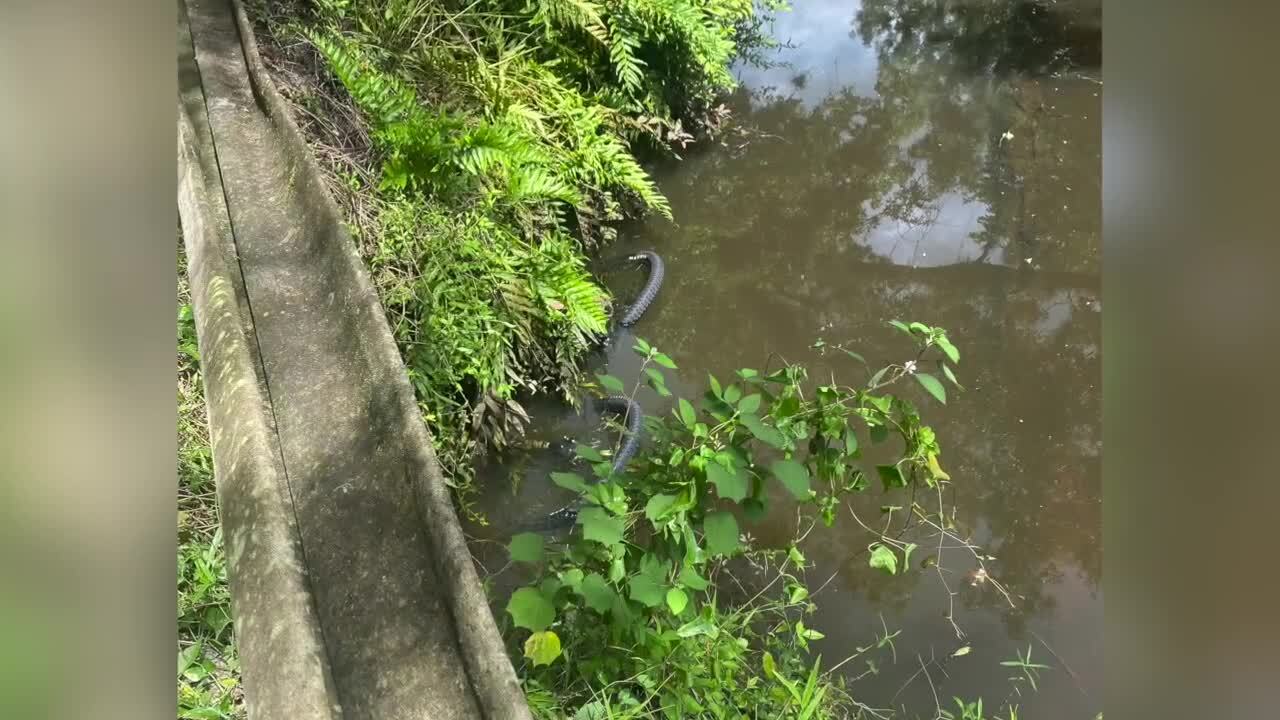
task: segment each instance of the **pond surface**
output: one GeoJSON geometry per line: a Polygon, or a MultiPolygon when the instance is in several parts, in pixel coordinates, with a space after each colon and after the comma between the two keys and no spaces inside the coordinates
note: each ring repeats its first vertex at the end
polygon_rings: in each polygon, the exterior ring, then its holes
{"type": "MultiPolygon", "coordinates": [[[[773,35],[788,46],[767,54],[774,67],[741,66],[742,89],[726,102],[739,127],[719,144],[697,148],[657,173],[678,223],[652,221],[626,230],[617,251],[653,249],[667,260],[667,279],[657,302],[634,330],[681,364],[668,383],[676,395],[699,396],[708,372],[724,378],[740,367],[764,367],[771,352],[854,382],[866,371],[813,349],[814,341],[846,342],[874,363],[902,361],[909,345],[884,322],[897,317],[945,327],[963,355],[958,374],[967,391],[952,392],[945,407],[909,389],[942,444],[959,527],[996,558],[987,567],[1013,598],[1013,608],[991,582],[970,584],[965,577],[977,565],[964,549],[946,549],[942,558],[962,639],[946,616],[951,601],[936,572],[918,568],[893,579],[867,566],[867,534],[846,516],[806,538],[811,587],[835,576],[815,599],[820,611],[808,624],[827,635],[814,646],[829,667],[888,629],[901,630],[894,653],[875,653],[876,675],[861,658],[843,666],[858,698],[873,707],[905,708],[909,716],[933,717],[935,694],[948,707],[953,695],[983,696],[989,714],[1011,693],[1010,670],[998,664],[1031,647],[1032,659],[1054,667],[1040,676],[1038,692],[1012,697],[1026,718],[1093,718],[1102,708],[1101,363],[1100,227],[1101,223],[1101,31],[1099,2],[948,2],[941,0],[800,0],[773,25],[773,35]]],[[[562,502],[546,478],[557,459],[535,452],[519,463],[488,470],[493,489],[484,503],[498,529],[562,502]],[[512,475],[522,479],[514,496],[509,489],[512,475]]],[[[597,418],[535,405],[539,436],[579,435],[597,418]]],[[[795,514],[782,510],[746,531],[766,542],[785,542],[795,528],[795,514]]],[[[625,340],[608,353],[608,372],[631,382],[639,368],[625,340]]],[[[618,274],[615,289],[623,299],[639,285],[641,272],[618,274]]],[[[641,398],[648,412],[667,412],[670,403],[650,393],[641,398]]],[[[863,505],[871,518],[883,498],[873,489],[863,505]]]]}

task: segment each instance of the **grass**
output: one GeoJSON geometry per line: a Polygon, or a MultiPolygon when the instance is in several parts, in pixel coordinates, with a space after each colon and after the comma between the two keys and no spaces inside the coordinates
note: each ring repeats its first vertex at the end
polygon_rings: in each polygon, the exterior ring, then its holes
{"type": "Polygon", "coordinates": [[[232,629],[226,564],[218,515],[212,459],[203,388],[183,250],[179,241],[177,316],[178,491],[177,518],[178,545],[177,554],[178,641],[177,718],[245,718],[238,663],[232,629]]]}

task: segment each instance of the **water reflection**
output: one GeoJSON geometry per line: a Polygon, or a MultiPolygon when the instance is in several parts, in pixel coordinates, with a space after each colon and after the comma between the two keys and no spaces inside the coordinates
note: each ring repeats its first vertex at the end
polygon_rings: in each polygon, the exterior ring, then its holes
{"type": "MultiPolygon", "coordinates": [[[[975,650],[936,675],[940,693],[979,692],[996,702],[1009,691],[999,661],[1045,640],[1071,669],[1045,679],[1042,694],[1023,700],[1023,711],[1038,717],[1089,717],[1100,708],[1101,612],[1100,462],[1100,97],[1097,9],[1079,4],[867,0],[860,8],[836,2],[803,2],[779,19],[776,35],[795,46],[781,51],[777,67],[742,69],[743,89],[731,99],[745,132],[672,167],[663,182],[680,224],[646,223],[628,242],[655,248],[668,258],[668,285],[641,332],[681,360],[686,379],[764,363],[770,351],[824,369],[829,361],[809,348],[814,339],[854,340],[869,357],[894,358],[908,349],[882,324],[886,318],[907,317],[942,325],[962,341],[965,392],[931,416],[945,445],[959,523],[998,560],[992,564],[1018,605],[1013,611],[991,587],[965,584],[965,550],[945,551],[963,642],[944,618],[949,599],[933,572],[886,580],[866,567],[865,537],[848,522],[809,538],[816,580],[837,575],[820,598],[824,656],[842,657],[870,641],[884,619],[909,631],[898,644],[899,664],[859,682],[868,701],[931,709],[933,693],[922,681],[897,692],[918,667],[914,655],[947,657],[962,642],[975,650]]],[[[751,528],[757,537],[782,540],[794,527],[787,517],[751,528]]],[[[863,510],[874,515],[883,499],[871,496],[863,510]]],[[[851,662],[852,678],[867,668],[851,662]]]]}
{"type": "MultiPolygon", "coordinates": [[[[1092,717],[1101,708],[1100,363],[1100,32],[1097,3],[916,0],[800,1],[776,23],[777,38],[791,42],[771,68],[742,68],[743,88],[729,100],[743,130],[715,146],[698,149],[660,178],[679,224],[652,222],[631,230],[620,249],[653,248],[667,259],[667,284],[637,331],[682,363],[671,389],[688,394],[710,371],[723,377],[737,367],[764,367],[771,353],[854,377],[862,370],[818,354],[813,340],[853,341],[868,358],[893,361],[909,349],[883,322],[896,316],[945,326],[963,351],[960,378],[968,388],[943,409],[919,397],[944,446],[944,462],[953,477],[957,524],[998,559],[989,565],[1016,601],[1016,611],[989,585],[970,586],[962,576],[975,565],[962,549],[945,550],[957,621],[968,635],[960,641],[944,616],[951,601],[933,571],[888,579],[866,567],[866,536],[847,518],[830,531],[815,531],[807,543],[815,585],[835,576],[817,598],[822,609],[812,623],[828,636],[817,648],[832,663],[872,641],[884,622],[907,630],[897,643],[898,663],[878,657],[881,673],[859,680],[858,696],[874,705],[932,711],[933,689],[913,677],[921,659],[939,658],[932,677],[939,695],[982,694],[991,708],[1010,690],[999,662],[1028,646],[1060,670],[1044,677],[1041,693],[1021,699],[1023,715],[1043,718],[1092,717]],[[968,656],[943,662],[962,643],[974,648],[968,656]]],[[[783,513],[748,530],[765,541],[789,538],[794,518],[783,513]]],[[[623,344],[609,355],[609,372],[628,379],[637,371],[623,344]]],[[[872,492],[858,511],[873,516],[884,500],[872,492]]],[[[853,679],[868,668],[856,661],[842,669],[853,679]]],[[[641,399],[652,412],[667,408],[651,395],[641,399]]],[[[638,279],[621,277],[617,288],[623,296],[638,279]]]]}

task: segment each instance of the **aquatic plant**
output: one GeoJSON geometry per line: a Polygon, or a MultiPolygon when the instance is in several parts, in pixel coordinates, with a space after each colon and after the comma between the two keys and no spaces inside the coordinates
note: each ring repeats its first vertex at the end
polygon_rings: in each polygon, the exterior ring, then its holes
{"type": "MultiPolygon", "coordinates": [[[[890,576],[908,573],[913,552],[927,553],[893,527],[894,515],[917,518],[940,538],[954,538],[940,498],[951,478],[941,465],[942,450],[934,431],[923,421],[911,394],[946,403],[945,379],[955,388],[959,352],[942,328],[893,321],[916,347],[911,358],[869,372],[865,382],[813,381],[801,365],[785,364],[773,370],[740,369],[729,382],[710,376],[701,399],[676,398],[669,417],[646,417],[647,448],[618,475],[605,449],[579,445],[576,455],[589,473],[554,473],[552,481],[580,495],[584,504],[572,533],[559,544],[533,533],[518,533],[509,543],[510,559],[531,576],[507,601],[508,633],[534,711],[541,717],[844,717],[862,708],[835,671],[854,658],[823,666],[821,657],[809,657],[810,643],[824,636],[804,623],[820,590],[807,585],[801,543],[818,524],[831,525],[846,511],[868,531],[867,564],[890,576]],[[751,522],[795,507],[798,522],[792,541],[781,547],[759,547],[748,533],[751,522]],[[884,523],[877,531],[861,520],[847,500],[875,485],[900,505],[886,505],[884,523]],[[864,447],[899,447],[893,458],[865,469],[864,447]],[[936,509],[915,500],[917,495],[938,497],[936,509]]],[[[671,396],[663,370],[677,369],[671,357],[638,339],[642,381],[662,396],[671,396]]],[[[895,634],[884,628],[855,657],[892,645],[895,634]]],[[[605,374],[593,386],[612,393],[624,387],[619,379],[605,374]]],[[[820,346],[866,365],[862,356],[842,346],[820,346]]]]}

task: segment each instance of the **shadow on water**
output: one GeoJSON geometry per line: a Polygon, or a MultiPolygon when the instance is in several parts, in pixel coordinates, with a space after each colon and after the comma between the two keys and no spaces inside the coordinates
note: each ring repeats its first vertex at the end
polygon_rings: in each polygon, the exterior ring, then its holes
{"type": "MultiPolygon", "coordinates": [[[[827,634],[815,647],[829,666],[872,641],[884,622],[903,631],[892,655],[875,656],[880,673],[858,679],[854,694],[869,704],[932,717],[935,690],[946,706],[953,695],[983,696],[990,708],[1009,694],[1008,670],[997,665],[1031,644],[1034,656],[1055,668],[1041,678],[1040,692],[1014,699],[1028,718],[1092,718],[1101,708],[1102,656],[1100,196],[1101,104],[1100,2],[895,0],[803,0],[776,20],[774,35],[787,44],[769,67],[740,67],[742,88],[727,101],[740,126],[719,143],[697,149],[659,174],[678,223],[646,222],[624,231],[618,253],[651,247],[667,260],[667,284],[635,331],[681,363],[670,389],[693,397],[708,372],[724,377],[739,367],[763,367],[771,353],[855,380],[864,370],[820,355],[813,341],[847,342],[873,362],[898,361],[908,349],[883,322],[895,317],[944,326],[963,352],[959,376],[966,388],[944,407],[915,396],[943,445],[960,526],[997,559],[988,565],[1016,600],[1013,610],[989,584],[969,585],[964,550],[947,550],[943,557],[963,640],[944,617],[949,599],[933,570],[888,578],[866,566],[867,536],[847,517],[807,539],[811,584],[833,580],[815,599],[820,609],[810,625],[827,634]],[[966,644],[973,650],[959,659],[949,655],[966,644]],[[916,672],[934,656],[928,679],[916,672]]],[[[490,467],[485,511],[494,513],[494,538],[505,523],[566,499],[546,478],[567,461],[553,453],[533,452],[520,463],[490,467]]],[[[536,438],[591,437],[595,415],[576,415],[550,403],[532,407],[536,438]]],[[[794,515],[781,511],[746,531],[765,542],[783,542],[794,530],[794,515]]],[[[639,369],[624,340],[604,356],[610,373],[631,382],[639,369]]],[[[649,412],[665,412],[670,406],[648,391],[639,398],[649,412]]],[[[635,290],[641,278],[622,272],[618,295],[635,290]]],[[[860,660],[843,667],[851,680],[868,670],[860,660]]],[[[872,514],[881,498],[868,497],[872,514]]]]}

